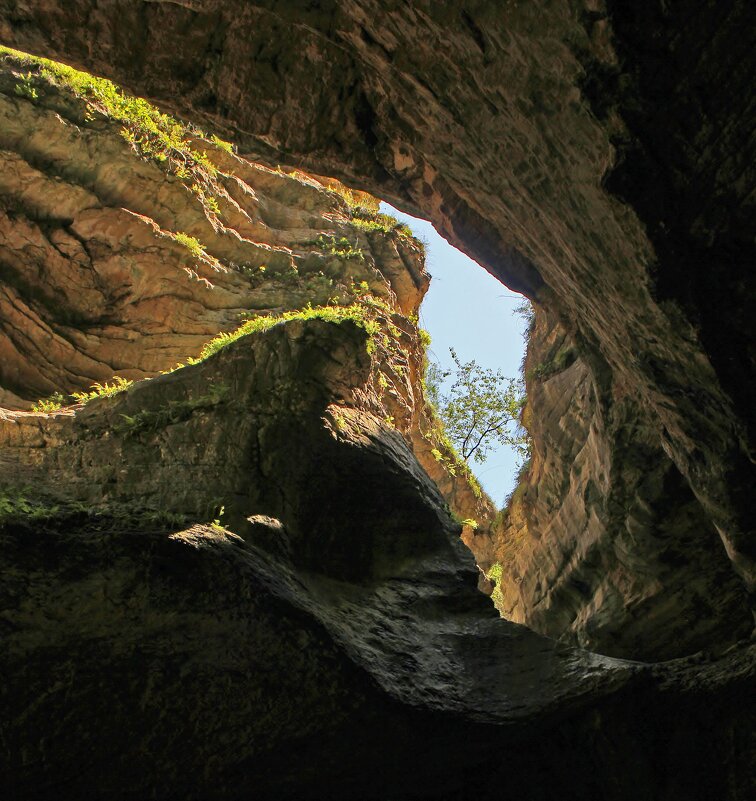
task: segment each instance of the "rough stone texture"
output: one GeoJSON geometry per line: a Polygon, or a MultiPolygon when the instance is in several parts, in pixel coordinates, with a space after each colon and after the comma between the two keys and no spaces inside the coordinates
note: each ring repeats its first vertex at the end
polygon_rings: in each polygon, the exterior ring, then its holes
{"type": "Polygon", "coordinates": [[[366,281],[374,292],[406,314],[416,312],[428,284],[419,243],[398,233],[367,232],[351,224],[352,212],[344,199],[303,174],[291,175],[240,159],[207,140],[194,143],[219,167],[216,216],[189,187],[156,161],[141,159],[121,134],[121,125],[88,107],[81,99],[47,81],[37,80],[38,99],[18,95],[15,88],[29,68],[6,57],[0,75],[0,392],[6,407],[52,394],[80,390],[118,374],[129,379],[145,378],[194,356],[218,331],[237,328],[242,314],[278,312],[348,296],[352,284],[366,281]],[[318,242],[347,237],[363,258],[343,259],[318,242]],[[173,237],[181,231],[205,246],[199,258],[173,237]]]}
{"type": "Polygon", "coordinates": [[[536,311],[525,367],[529,407],[524,418],[533,440],[533,461],[494,528],[470,542],[479,564],[487,570],[496,562],[503,566],[494,599],[505,618],[527,625],[540,632],[602,653],[648,660],[665,659],[705,649],[722,649],[750,633],[752,622],[747,596],[703,510],[645,421],[634,394],[621,387],[598,384],[562,327],[542,311],[536,311]]]}
{"type": "MultiPolygon", "coordinates": [[[[334,179],[317,179],[298,171],[288,174],[239,158],[206,138],[193,141],[217,167],[216,213],[164,164],[141,157],[121,134],[121,125],[66,89],[39,75],[39,70],[5,55],[0,78],[0,145],[2,224],[0,232],[0,312],[0,395],[6,408],[29,407],[28,399],[89,388],[94,381],[108,381],[116,374],[128,379],[141,379],[194,357],[213,335],[238,326],[241,317],[348,300],[361,282],[399,314],[406,334],[401,345],[407,357],[387,379],[387,411],[412,443],[415,452],[459,518],[479,520],[482,533],[494,511],[490,501],[474,490],[462,471],[454,475],[432,456],[434,421],[422,398],[422,351],[415,327],[406,316],[416,315],[429,282],[421,243],[397,230],[365,230],[334,179]],[[360,256],[351,259],[329,251],[328,243],[345,237],[360,256]],[[205,247],[199,258],[173,237],[176,232],[188,233],[205,247]],[[30,74],[35,74],[36,99],[20,94],[16,88],[30,74]]],[[[465,526],[464,537],[473,537],[472,528],[465,526]]]]}
{"type": "MultiPolygon", "coordinates": [[[[640,455],[665,453],[654,473],[669,482],[657,498],[665,520],[675,520],[665,553],[683,554],[679,572],[693,577],[707,547],[698,547],[716,530],[738,580],[753,591],[753,4],[744,1],[645,3],[130,2],[129,0],[0,0],[0,42],[49,55],[115,78],[168,107],[228,133],[247,154],[336,176],[412,211],[424,212],[451,239],[511,286],[525,291],[559,321],[581,358],[566,372],[586,371],[581,391],[597,390],[597,423],[554,406],[576,435],[614,438],[613,422],[627,420],[627,467],[615,462],[619,483],[603,484],[587,464],[557,465],[559,448],[541,454],[557,467],[556,476],[574,476],[620,498],[643,498],[653,517],[657,488],[632,483],[640,455]],[[690,554],[683,541],[691,534],[680,522],[688,504],[697,527],[690,554]]],[[[238,731],[237,743],[260,742],[251,707],[232,718],[243,681],[235,669],[212,672],[225,691],[206,718],[192,718],[200,692],[191,689],[178,706],[195,725],[155,727],[132,710],[148,708],[141,688],[159,695],[179,669],[170,657],[184,629],[174,628],[177,601],[147,601],[133,631],[150,631],[144,624],[154,610],[166,607],[168,638],[124,649],[123,628],[106,619],[112,638],[94,637],[97,658],[70,660],[91,615],[90,594],[72,612],[68,647],[44,654],[41,622],[57,619],[41,591],[31,624],[7,652],[9,674],[28,664],[35,707],[25,690],[12,698],[13,721],[27,720],[33,708],[61,718],[61,738],[52,743],[17,724],[2,736],[27,796],[59,795],[64,783],[80,796],[84,788],[118,788],[134,773],[126,765],[143,766],[150,788],[185,796],[220,774],[225,797],[477,798],[485,792],[519,793],[528,798],[752,798],[753,656],[741,647],[709,665],[679,664],[639,669],[636,679],[614,696],[608,686],[580,685],[584,707],[571,703],[575,674],[570,665],[585,666],[586,656],[526,635],[520,645],[498,643],[519,630],[493,621],[470,599],[476,635],[465,641],[451,681],[435,694],[427,662],[412,660],[460,642],[453,623],[460,583],[428,603],[438,569],[419,568],[447,528],[409,459],[390,486],[415,486],[407,502],[413,521],[429,526],[417,553],[407,553],[402,530],[399,563],[418,566],[411,592],[419,592],[424,625],[415,627],[406,605],[384,605],[371,595],[364,613],[379,623],[366,659],[362,631],[339,640],[353,665],[368,664],[346,694],[357,710],[340,725],[329,703],[308,705],[306,730],[314,736],[297,739],[298,714],[283,706],[290,726],[270,726],[274,752],[229,765],[233,748],[204,749],[208,731],[238,731]],[[74,724],[96,694],[99,676],[108,676],[121,654],[155,655],[118,663],[123,682],[102,679],[113,709],[129,709],[126,727],[98,715],[101,727],[74,724]],[[482,698],[494,711],[490,726],[477,722],[482,698]],[[506,657],[538,652],[516,673],[506,657]],[[437,621],[422,645],[409,634],[437,621]],[[201,754],[202,772],[189,766],[191,753],[201,754]],[[161,753],[165,774],[145,754],[161,753]],[[545,706],[533,707],[543,681],[545,706]],[[385,679],[389,662],[402,681],[385,679]],[[511,711],[522,703],[523,717],[514,722],[511,711]],[[165,787],[173,776],[193,782],[165,787]]],[[[355,435],[363,444],[353,452],[369,482],[337,483],[353,514],[360,508],[371,535],[393,538],[379,516],[390,511],[379,480],[397,463],[382,457],[376,473],[372,438],[355,435]]],[[[216,583],[185,580],[191,620],[250,621],[235,605],[213,609],[216,583]]],[[[304,548],[297,575],[312,569],[304,520],[318,519],[315,501],[292,514],[296,543],[304,548]]],[[[712,607],[696,636],[710,627],[733,626],[719,645],[736,636],[741,624],[726,602],[712,607]]],[[[639,639],[628,648],[657,650],[671,617],[656,630],[646,620],[636,622],[639,639]]],[[[337,547],[344,542],[338,527],[355,535],[353,516],[312,530],[337,547]]],[[[356,549],[360,565],[393,592],[395,561],[375,572],[364,548],[356,549]]],[[[263,632],[259,654],[273,651],[263,665],[277,674],[291,650],[277,654],[263,632]]],[[[228,643],[255,639],[220,636],[213,650],[204,641],[187,649],[214,658],[228,643]]],[[[311,620],[328,621],[328,632],[344,631],[322,600],[311,620]]],[[[340,681],[339,666],[322,676],[317,664],[302,669],[315,682],[340,681]]],[[[635,670],[612,660],[598,660],[612,681],[635,670]]],[[[293,459],[278,467],[314,481],[327,460],[300,474],[293,459]]],[[[39,553],[20,574],[46,581],[39,553]]],[[[598,585],[589,563],[575,567],[591,591],[598,585]]],[[[17,627],[24,586],[11,599],[11,619],[17,627]]],[[[177,543],[212,539],[202,529],[178,536],[177,543]]],[[[546,544],[555,561],[564,561],[563,539],[546,544]]],[[[91,554],[77,562],[86,576],[99,568],[91,554]]],[[[621,621],[596,616],[604,632],[617,631],[621,621]]],[[[447,549],[441,573],[462,569],[447,549]]],[[[324,659],[333,653],[326,637],[312,647],[324,659]]],[[[658,553],[626,560],[629,574],[658,553]]],[[[243,585],[242,566],[219,572],[243,585]]],[[[350,596],[342,571],[336,606],[350,596]]],[[[337,495],[317,499],[338,515],[337,495]]],[[[10,531],[29,549],[29,528],[10,531]]],[[[255,522],[273,540],[279,528],[255,522]]],[[[133,559],[148,581],[143,553],[133,559]]],[[[655,526],[639,531],[641,546],[655,526]]],[[[572,599],[559,602],[581,615],[572,599]]]]}
{"type": "Polygon", "coordinates": [[[753,405],[753,294],[751,287],[754,143],[751,80],[754,71],[753,6],[749,2],[650,4],[641,11],[577,2],[447,5],[333,1],[315,6],[285,3],[168,2],[5,0],[0,7],[0,41],[83,65],[231,134],[245,152],[337,176],[431,218],[442,232],[506,282],[551,309],[580,344],[590,371],[607,382],[632,388],[647,425],[705,511],[738,575],[752,591],[754,583],[751,417],[753,405]]]}
{"type": "Polygon", "coordinates": [[[500,618],[475,587],[476,570],[438,493],[403,438],[370,410],[372,359],[367,352],[365,332],[353,324],[293,321],[238,341],[203,363],[141,383],[115,397],[51,415],[5,411],[0,422],[3,491],[10,497],[22,487],[34,487],[35,505],[2,526],[2,673],[15,679],[3,685],[2,775],[8,797],[47,798],[112,797],[304,799],[466,798],[492,786],[546,801],[560,785],[565,798],[674,798],[747,797],[750,704],[745,701],[754,673],[752,652],[740,649],[718,663],[673,663],[654,669],[565,647],[500,618]],[[222,507],[227,525],[197,525],[222,507]],[[705,749],[699,748],[699,726],[708,730],[705,749]]]}

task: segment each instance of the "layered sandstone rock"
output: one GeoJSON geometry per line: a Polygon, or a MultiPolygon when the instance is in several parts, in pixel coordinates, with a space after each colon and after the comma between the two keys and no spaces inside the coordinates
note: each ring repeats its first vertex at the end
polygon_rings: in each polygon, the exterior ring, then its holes
{"type": "MultiPolygon", "coordinates": [[[[664,597],[696,616],[685,651],[713,636],[719,649],[743,630],[735,580],[753,590],[753,243],[750,234],[754,182],[752,5],[742,0],[643,4],[597,3],[288,3],[8,0],[0,5],[0,41],[103,73],[235,140],[243,154],[339,178],[432,219],[441,231],[512,287],[528,293],[577,349],[578,359],[542,382],[542,441],[537,510],[514,504],[512,518],[528,538],[551,537],[541,551],[527,539],[512,568],[526,578],[530,566],[555,588],[528,586],[526,596],[559,618],[559,633],[574,638],[625,636],[624,652],[662,657],[677,629],[664,597]],[[723,601],[697,607],[685,583],[708,593],[721,566],[723,601]],[[580,584],[558,583],[561,564],[580,584]],[[602,585],[607,567],[622,587],[602,585]],[[667,584],[655,591],[654,570],[667,584]]],[[[241,414],[200,427],[205,401],[183,421],[160,413],[162,392],[169,412],[194,409],[216,368],[225,376],[245,346],[65,419],[9,415],[8,466],[20,475],[61,477],[49,506],[27,504],[5,529],[8,572],[6,675],[15,677],[6,715],[6,773],[27,797],[95,793],[190,796],[334,798],[460,798],[500,792],[531,798],[746,798],[752,796],[753,657],[745,648],[648,669],[574,652],[487,616],[484,599],[469,594],[474,575],[412,456],[365,398],[351,397],[316,370],[321,393],[280,392],[293,409],[251,406],[248,432],[273,421],[275,436],[264,449],[252,438],[207,433],[238,429],[241,414]],[[123,462],[86,445],[140,412],[128,404],[155,394],[154,417],[177,430],[112,435],[115,455],[133,447],[140,493],[159,493],[158,476],[194,511],[188,489],[156,465],[183,441],[182,426],[220,449],[188,448],[179,474],[220,486],[252,517],[249,547],[213,529],[122,520],[114,508],[90,521],[88,486],[109,488],[131,509],[123,462]],[[175,565],[172,548],[186,548],[187,569],[161,580],[175,565]],[[360,576],[347,576],[343,560],[352,548],[360,576]],[[238,443],[251,443],[252,458],[237,454],[238,443]],[[346,410],[329,419],[329,399],[346,410]],[[374,565],[373,541],[387,557],[374,565]],[[293,432],[293,459],[282,456],[293,432]],[[51,737],[49,717],[64,721],[51,737]]],[[[248,408],[245,382],[235,380],[231,397],[248,408]]],[[[304,362],[321,366],[317,349],[304,362]]],[[[512,590],[511,609],[525,597],[512,590]]]]}
{"type": "Polygon", "coordinates": [[[94,797],[371,799],[468,797],[495,786],[546,801],[559,784],[565,798],[637,798],[639,785],[653,797],[703,798],[727,786],[745,788],[747,770],[726,757],[733,745],[748,749],[748,705],[743,702],[753,675],[753,655],[741,648],[721,663],[675,663],[656,669],[565,647],[501,619],[475,587],[477,572],[439,493],[398,431],[383,421],[373,379],[380,364],[367,331],[354,321],[286,321],[232,343],[201,363],[137,384],[122,393],[54,414],[3,411],[0,423],[3,504],[2,669],[5,676],[2,775],[6,796],[34,799],[94,797]],[[671,761],[683,768],[666,782],[653,766],[671,761]],[[695,734],[703,726],[710,732],[702,755],[695,734]]]}
{"type": "Polygon", "coordinates": [[[0,39],[9,44],[65,59],[111,77],[232,136],[242,152],[336,176],[430,218],[442,232],[500,278],[548,308],[579,341],[589,370],[604,383],[631,388],[646,429],[673,462],[719,536],[733,569],[751,593],[754,575],[752,495],[753,293],[748,290],[754,252],[747,222],[752,217],[754,147],[750,82],[756,56],[742,32],[752,29],[750,2],[656,4],[630,11],[615,4],[482,3],[471,7],[332,2],[325,7],[274,3],[80,1],[74,2],[7,2],[0,12],[0,39]]]}
{"type": "Polygon", "coordinates": [[[2,185],[0,320],[0,393],[6,407],[27,407],[40,396],[86,390],[94,382],[141,379],[192,360],[215,334],[237,328],[243,318],[375,298],[394,319],[391,352],[382,347],[383,371],[374,390],[382,399],[382,412],[406,437],[459,518],[480,520],[483,530],[494,509],[464,472],[432,457],[438,428],[422,397],[423,350],[414,321],[428,285],[423,246],[391,218],[373,211],[374,199],[349,191],[332,179],[318,179],[298,171],[273,170],[234,155],[229,145],[183,125],[188,153],[201,152],[213,170],[210,189],[198,185],[199,178],[171,164],[181,153],[150,157],[139,151],[138,138],[94,98],[40,65],[5,52],[0,91],[2,185]]]}
{"type": "Polygon", "coordinates": [[[7,407],[12,397],[29,401],[60,391],[80,390],[118,374],[128,379],[145,378],[198,355],[203,345],[219,332],[237,328],[243,317],[347,300],[362,281],[377,295],[405,314],[416,312],[428,285],[421,245],[408,236],[389,230],[365,230],[352,221],[356,213],[342,197],[302,173],[287,174],[241,159],[208,138],[193,137],[192,148],[203,153],[215,167],[213,197],[205,198],[191,176],[182,179],[163,162],[141,157],[124,134],[124,125],[66,87],[42,76],[38,65],[22,63],[6,55],[0,82],[0,262],[3,271],[0,304],[0,383],[7,407]],[[18,90],[27,80],[34,98],[18,90]]]}

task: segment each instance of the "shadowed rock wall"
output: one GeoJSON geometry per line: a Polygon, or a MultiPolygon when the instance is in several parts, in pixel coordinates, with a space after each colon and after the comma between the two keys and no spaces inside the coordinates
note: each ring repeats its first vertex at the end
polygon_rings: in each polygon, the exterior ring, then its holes
{"type": "MultiPolygon", "coordinates": [[[[101,478],[128,505],[118,458],[99,453],[89,465],[86,435],[106,436],[109,412],[130,416],[132,394],[60,421],[5,414],[7,475],[41,475],[72,462],[49,507],[30,507],[2,530],[19,570],[11,573],[5,674],[22,677],[8,701],[6,776],[29,798],[92,789],[124,793],[132,764],[145,765],[135,790],[185,796],[212,783],[228,797],[471,797],[495,789],[538,797],[677,798],[748,798],[752,793],[752,655],[743,646],[709,664],[695,660],[651,668],[600,658],[543,640],[486,612],[485,599],[470,594],[475,571],[463,555],[440,502],[403,440],[385,431],[369,402],[346,397],[326,381],[317,402],[251,409],[250,432],[271,415],[277,435],[258,457],[273,460],[261,479],[235,416],[225,446],[203,466],[204,448],[190,450],[200,489],[228,463],[238,508],[253,518],[249,552],[228,534],[163,523],[154,537],[145,523],[100,516],[116,539],[111,548],[87,512],[79,527],[71,516],[101,478]],[[234,599],[249,597],[272,610],[270,629],[289,614],[276,605],[283,597],[303,624],[281,652],[249,606],[217,597],[217,581],[182,572],[167,600],[154,589],[161,579],[145,549],[175,546],[195,556],[222,552],[234,599]],[[55,593],[53,550],[28,551],[46,536],[71,540],[62,582],[81,574],[82,591],[55,593]],[[301,667],[304,713],[261,680],[290,663],[301,667]],[[171,677],[183,669],[192,688],[160,726],[142,713],[154,697],[177,698],[171,677]],[[99,589],[101,543],[111,564],[134,534],[138,553],[124,565],[124,593],[114,575],[99,589]],[[195,700],[207,680],[201,654],[222,665],[218,701],[201,714],[195,700]],[[256,643],[254,705],[231,703],[250,691],[237,666],[254,664],[241,646],[228,661],[228,643],[256,643]],[[77,725],[100,697],[125,714],[126,726],[98,710],[91,725],[77,725]],[[209,618],[221,622],[213,647],[188,635],[209,618]],[[132,614],[133,630],[120,623],[127,597],[147,599],[132,614]],[[14,436],[31,431],[38,448],[13,450],[14,436]],[[46,733],[50,717],[66,721],[52,747],[46,733]],[[118,601],[104,619],[92,613],[111,592],[118,601]],[[63,614],[60,641],[39,634],[63,614]],[[328,423],[331,395],[350,410],[328,423]],[[181,666],[172,659],[184,630],[189,644],[181,666]],[[306,631],[315,661],[298,662],[306,631]],[[269,708],[271,736],[252,723],[269,708]],[[227,627],[238,620],[255,631],[229,636],[227,627]],[[148,626],[162,608],[170,619],[164,628],[148,626]],[[99,676],[124,677],[102,691],[99,676]],[[177,626],[177,609],[189,609],[186,626],[177,626]],[[294,432],[293,458],[280,446],[294,432]],[[203,777],[189,763],[192,753],[201,758],[203,777]],[[243,753],[223,746],[230,732],[243,753]],[[351,551],[359,572],[347,575],[351,551]],[[34,709],[44,717],[24,728],[34,709]]],[[[245,154],[338,177],[432,219],[443,233],[512,287],[527,292],[579,351],[571,370],[597,420],[557,408],[563,397],[543,383],[544,432],[551,414],[570,422],[574,437],[593,436],[597,457],[579,461],[567,436],[540,456],[589,491],[571,518],[583,533],[584,511],[614,499],[635,501],[639,455],[664,453],[642,495],[641,558],[618,559],[625,531],[598,531],[599,564],[578,546],[574,573],[590,595],[605,564],[618,565],[632,588],[643,565],[658,558],[647,516],[689,517],[699,532],[689,550],[690,526],[671,526],[662,551],[684,562],[668,572],[672,599],[681,574],[696,577],[716,531],[723,547],[702,580],[707,592],[721,569],[728,603],[712,606],[696,637],[729,625],[734,640],[742,627],[736,581],[753,590],[751,411],[752,238],[753,166],[751,5],[745,2],[652,4],[639,11],[569,2],[500,4],[167,2],[7,0],[0,2],[0,41],[103,73],[234,139],[245,154]],[[616,479],[608,484],[593,471],[611,464],[616,479]]],[[[585,609],[555,583],[555,592],[533,590],[564,622],[570,637],[586,642],[590,619],[570,630],[585,609]]],[[[670,614],[655,630],[648,616],[631,626],[628,648],[656,657],[675,630],[670,614]]],[[[168,454],[179,431],[147,437],[136,477],[149,492],[149,467],[168,454]]],[[[229,354],[209,366],[157,381],[144,394],[187,383],[206,370],[234,368],[229,354]]],[[[625,609],[592,618],[608,638],[628,621],[625,609]]],[[[546,552],[564,561],[565,519],[555,524],[546,552]]],[[[533,550],[519,570],[541,569],[542,552],[533,550]]],[[[538,501],[578,497],[548,487],[538,501]]],[[[544,528],[553,519],[543,507],[531,518],[544,528]]],[[[639,519],[634,509],[601,522],[639,519]]],[[[231,394],[246,408],[244,381],[231,394]]]]}
{"type": "Polygon", "coordinates": [[[469,798],[495,787],[546,801],[558,786],[567,799],[601,796],[609,799],[747,797],[753,654],[743,647],[717,663],[701,659],[652,667],[565,647],[500,618],[475,587],[477,571],[439,494],[400,434],[371,411],[369,335],[353,322],[294,321],[242,339],[197,365],[138,384],[125,393],[52,415],[4,411],[0,420],[2,487],[6,501],[20,485],[35,488],[17,510],[3,508],[2,670],[13,682],[4,684],[0,778],[7,796],[33,799],[99,797],[303,799],[469,798]],[[193,523],[219,512],[225,523],[193,523]]]}
{"type": "Polygon", "coordinates": [[[602,653],[647,660],[665,659],[701,650],[720,650],[749,635],[753,623],[747,595],[701,505],[661,446],[628,387],[600,383],[589,371],[574,342],[554,319],[537,309],[530,334],[525,369],[529,405],[523,418],[532,436],[532,459],[505,512],[499,515],[491,532],[471,542],[478,561],[488,571],[496,563],[502,567],[493,598],[504,616],[543,633],[602,653]]]}
{"type": "Polygon", "coordinates": [[[319,4],[196,2],[4,2],[0,16],[1,41],[83,65],[232,135],[243,152],[337,176],[432,219],[442,233],[502,279],[549,308],[579,342],[588,368],[605,382],[630,387],[659,447],[667,453],[721,538],[734,569],[751,591],[754,580],[751,445],[748,438],[753,356],[747,345],[754,295],[745,285],[753,254],[751,237],[745,234],[753,200],[753,134],[750,84],[756,48],[746,46],[754,7],[743,0],[704,4],[653,4],[641,12],[562,0],[545,9],[536,3],[446,5],[361,2],[319,4]]]}

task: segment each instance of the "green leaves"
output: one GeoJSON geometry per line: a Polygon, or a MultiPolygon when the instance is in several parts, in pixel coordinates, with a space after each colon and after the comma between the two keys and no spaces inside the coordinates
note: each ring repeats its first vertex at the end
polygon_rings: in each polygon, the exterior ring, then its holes
{"type": "Polygon", "coordinates": [[[507,378],[499,371],[483,368],[475,361],[461,362],[454,349],[449,349],[455,365],[454,371],[444,371],[435,363],[429,363],[425,379],[428,398],[436,407],[449,438],[464,460],[483,463],[495,444],[507,445],[516,449],[524,457],[529,453],[529,442],[527,434],[518,423],[525,401],[524,387],[521,380],[507,378]],[[454,380],[448,392],[442,392],[443,382],[453,375],[454,380]]]}

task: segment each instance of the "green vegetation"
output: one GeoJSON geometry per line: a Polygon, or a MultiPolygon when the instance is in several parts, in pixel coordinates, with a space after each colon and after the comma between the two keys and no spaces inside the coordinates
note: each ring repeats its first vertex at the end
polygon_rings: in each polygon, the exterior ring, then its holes
{"type": "Polygon", "coordinates": [[[49,506],[38,501],[29,499],[25,494],[9,495],[6,490],[0,496],[0,525],[6,524],[17,519],[21,519],[31,522],[45,519],[57,513],[60,509],[57,505],[49,506]]]}
{"type": "Polygon", "coordinates": [[[197,258],[202,258],[207,255],[204,246],[195,238],[183,232],[178,232],[172,235],[172,236],[177,242],[181,244],[197,258]]]}
{"type": "Polygon", "coordinates": [[[34,403],[31,408],[32,411],[42,413],[52,413],[72,404],[85,404],[94,399],[104,397],[111,397],[128,389],[134,382],[115,375],[110,383],[94,383],[88,392],[75,392],[68,396],[60,392],[56,392],[47,398],[41,399],[34,403]]]}
{"type": "Polygon", "coordinates": [[[548,378],[564,370],[573,364],[577,358],[577,354],[574,348],[570,345],[562,345],[552,357],[536,365],[532,370],[528,371],[528,377],[537,378],[543,380],[548,378]]]}
{"type": "Polygon", "coordinates": [[[219,148],[230,154],[234,154],[234,148],[231,142],[224,140],[213,134],[211,137],[211,140],[214,145],[219,148]]]}
{"type": "MultiPolygon", "coordinates": [[[[220,384],[209,384],[207,393],[199,397],[182,400],[171,400],[165,405],[155,410],[144,410],[132,415],[121,414],[122,422],[114,426],[114,431],[128,437],[132,437],[144,432],[155,432],[188,419],[198,410],[211,408],[225,402],[229,390],[228,386],[220,384]]],[[[185,365],[178,365],[176,369],[185,365]]]]}
{"type": "MultiPolygon", "coordinates": [[[[224,271],[225,269],[217,258],[209,254],[203,244],[196,238],[183,232],[179,232],[175,233],[167,232],[169,236],[189,251],[193,257],[210,265],[216,271],[224,271]]],[[[196,278],[198,276],[193,271],[189,274],[196,278]]],[[[264,273],[264,267],[260,270],[264,273]]]]}
{"type": "Polygon", "coordinates": [[[415,238],[409,226],[396,220],[393,216],[381,213],[378,213],[368,217],[355,215],[350,222],[352,226],[368,232],[376,231],[384,233],[396,233],[406,238],[415,238]]]}
{"type": "Polygon", "coordinates": [[[82,392],[72,393],[72,397],[79,403],[86,403],[97,398],[110,397],[127,390],[135,382],[123,378],[119,376],[114,376],[111,383],[107,382],[103,384],[97,383],[93,384],[89,392],[82,392]]]}
{"type": "Polygon", "coordinates": [[[327,188],[331,191],[337,194],[343,198],[351,209],[353,213],[357,212],[363,215],[373,215],[378,214],[380,204],[380,200],[364,192],[353,190],[337,181],[328,181],[327,188]]]}
{"type": "MultiPolygon", "coordinates": [[[[337,324],[350,321],[362,328],[373,338],[380,333],[380,325],[371,312],[371,305],[363,302],[359,302],[344,306],[323,306],[313,307],[309,305],[303,309],[285,312],[279,315],[262,315],[249,319],[233,332],[220,334],[205,344],[198,358],[190,361],[192,363],[202,361],[238,339],[249,334],[264,332],[279,323],[294,320],[318,319],[337,324]]],[[[370,352],[370,341],[368,347],[370,352]]]]}
{"type": "Polygon", "coordinates": [[[435,405],[448,437],[465,462],[473,460],[481,464],[485,461],[494,443],[512,446],[524,457],[529,454],[529,440],[527,434],[519,425],[519,417],[525,402],[524,388],[521,381],[505,378],[500,372],[482,368],[473,360],[462,364],[454,349],[449,349],[455,365],[454,380],[448,393],[442,393],[441,382],[451,375],[451,371],[443,371],[437,366],[428,365],[425,380],[429,400],[435,405]]]}
{"type": "Polygon", "coordinates": [[[485,576],[494,584],[494,588],[491,597],[492,600],[497,609],[501,610],[501,605],[503,602],[503,597],[500,586],[501,584],[503,573],[503,565],[497,562],[493,564],[485,576]]]}
{"type": "Polygon", "coordinates": [[[225,513],[225,506],[221,505],[218,511],[218,517],[211,521],[210,526],[215,530],[219,532],[225,532],[225,527],[222,522],[222,519],[225,513]]]}
{"type": "Polygon", "coordinates": [[[108,531],[129,528],[143,530],[147,527],[159,530],[183,528],[191,522],[188,516],[162,510],[134,508],[133,504],[108,503],[96,506],[89,505],[79,501],[61,500],[39,496],[30,488],[0,490],[0,526],[15,525],[28,527],[42,523],[53,525],[70,525],[70,520],[75,519],[80,530],[108,531]]]}
{"type": "Polygon", "coordinates": [[[33,76],[30,71],[26,74],[21,76],[21,82],[15,85],[15,91],[17,95],[32,100],[38,99],[39,95],[33,84],[33,76]]]}
{"type": "Polygon", "coordinates": [[[460,475],[466,479],[475,497],[480,499],[483,494],[480,484],[467,463],[462,459],[445,431],[443,422],[438,416],[435,408],[430,404],[429,409],[432,421],[430,430],[422,434],[433,446],[431,453],[435,460],[441,463],[452,476],[460,475]]]}
{"type": "Polygon", "coordinates": [[[518,472],[515,479],[515,485],[513,489],[505,498],[503,504],[503,510],[509,509],[512,504],[523,498],[527,491],[528,487],[526,481],[532,462],[529,455],[519,468],[518,472]]]}
{"type": "Polygon", "coordinates": [[[32,405],[31,410],[35,412],[46,413],[51,413],[59,410],[65,406],[67,402],[67,398],[60,392],[56,392],[47,398],[41,399],[36,402],[32,405]]]}
{"type": "Polygon", "coordinates": [[[532,333],[535,326],[535,311],[533,306],[528,299],[523,297],[522,302],[514,309],[514,313],[521,317],[525,324],[525,330],[523,334],[526,341],[532,333]]]}
{"type": "Polygon", "coordinates": [[[233,152],[231,144],[214,136],[210,138],[198,128],[185,124],[162,112],[145,100],[128,95],[113,83],[51,60],[30,55],[5,47],[0,47],[0,57],[4,57],[31,68],[16,87],[17,94],[36,101],[51,84],[85,101],[89,119],[99,113],[121,124],[121,134],[139,156],[163,165],[168,171],[186,183],[205,205],[221,191],[217,181],[218,172],[205,151],[195,149],[189,139],[203,139],[227,152],[233,152]]]}
{"type": "Polygon", "coordinates": [[[355,242],[354,246],[346,237],[337,237],[333,235],[320,235],[313,243],[329,254],[346,259],[355,259],[364,260],[364,253],[355,242]]]}

